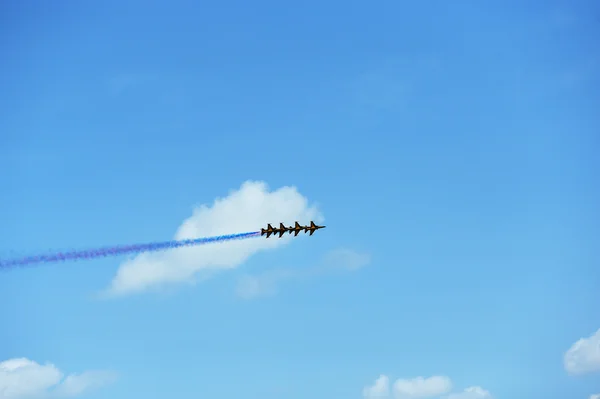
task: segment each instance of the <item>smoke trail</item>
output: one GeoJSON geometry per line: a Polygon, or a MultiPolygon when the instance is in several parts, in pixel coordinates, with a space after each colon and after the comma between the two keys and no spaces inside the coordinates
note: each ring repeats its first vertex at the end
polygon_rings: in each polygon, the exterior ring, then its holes
{"type": "Polygon", "coordinates": [[[21,258],[5,260],[0,260],[0,269],[24,266],[40,263],[47,263],[74,260],[85,260],[111,256],[117,256],[127,254],[136,254],[144,252],[153,252],[178,248],[235,240],[240,240],[260,236],[260,232],[250,232],[244,233],[201,238],[139,244],[107,247],[95,249],[63,252],[53,254],[30,256],[21,258]]]}

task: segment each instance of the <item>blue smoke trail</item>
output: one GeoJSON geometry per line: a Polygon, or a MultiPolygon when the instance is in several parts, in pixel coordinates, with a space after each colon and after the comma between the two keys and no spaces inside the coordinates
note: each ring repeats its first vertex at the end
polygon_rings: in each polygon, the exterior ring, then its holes
{"type": "Polygon", "coordinates": [[[256,232],[252,232],[183,240],[175,240],[142,244],[117,246],[75,251],[61,252],[53,254],[30,256],[15,259],[3,260],[0,259],[0,269],[5,269],[30,265],[40,263],[48,263],[72,260],[86,260],[112,256],[117,256],[127,254],[137,254],[145,252],[152,252],[161,251],[184,247],[198,246],[199,245],[251,238],[260,236],[260,231],[256,232]]]}

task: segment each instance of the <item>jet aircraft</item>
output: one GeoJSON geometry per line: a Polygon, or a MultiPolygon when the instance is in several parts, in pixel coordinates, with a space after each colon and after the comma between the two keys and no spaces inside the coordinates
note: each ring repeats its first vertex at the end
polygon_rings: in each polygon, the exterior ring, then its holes
{"type": "Polygon", "coordinates": [[[261,228],[261,236],[266,234],[266,238],[269,238],[271,234],[272,234],[276,231],[275,230],[271,225],[272,224],[268,224],[267,229],[261,228]]]}
{"type": "Polygon", "coordinates": [[[317,226],[312,220],[310,226],[302,226],[296,221],[294,226],[286,227],[282,222],[278,228],[274,228],[271,224],[268,224],[267,229],[261,228],[261,236],[266,235],[266,238],[268,238],[272,235],[277,235],[278,233],[280,239],[287,231],[290,235],[293,231],[296,237],[303,229],[305,233],[310,232],[311,237],[315,231],[322,228],[324,228],[327,226],[317,226]]]}
{"type": "Polygon", "coordinates": [[[305,233],[309,231],[311,231],[309,235],[313,236],[312,235],[316,230],[327,227],[325,226],[321,226],[315,225],[315,224],[312,220],[310,226],[306,226],[304,227],[305,233]]]}
{"type": "Polygon", "coordinates": [[[281,238],[282,237],[284,233],[288,231],[288,228],[283,225],[283,223],[280,223],[280,225],[279,229],[275,229],[279,234],[279,238],[281,238]]]}
{"type": "Polygon", "coordinates": [[[301,226],[296,220],[294,228],[293,226],[288,227],[290,235],[293,231],[294,232],[294,236],[297,236],[299,232],[301,232],[305,227],[306,226],[301,226]]]}

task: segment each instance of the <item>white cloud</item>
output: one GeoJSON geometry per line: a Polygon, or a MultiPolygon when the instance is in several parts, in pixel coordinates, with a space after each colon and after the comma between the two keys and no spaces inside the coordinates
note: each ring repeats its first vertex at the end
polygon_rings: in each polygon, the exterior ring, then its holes
{"type": "Polygon", "coordinates": [[[582,374],[596,371],[600,371],[600,328],[593,334],[586,338],[582,338],[575,342],[568,351],[564,354],[564,366],[567,372],[571,374],[582,374]]]}
{"type": "Polygon", "coordinates": [[[343,248],[334,250],[325,255],[323,262],[326,268],[354,270],[359,269],[369,264],[371,259],[369,255],[364,253],[360,253],[353,250],[343,248]]]}
{"type": "Polygon", "coordinates": [[[457,393],[453,393],[447,396],[447,399],[493,399],[492,395],[489,392],[478,386],[468,387],[462,392],[457,393]]]}
{"type": "Polygon", "coordinates": [[[452,382],[447,376],[433,376],[428,378],[418,377],[411,379],[399,379],[394,383],[393,390],[395,398],[399,399],[428,398],[436,397],[449,392],[452,388],[452,382]]]}
{"type": "Polygon", "coordinates": [[[114,381],[116,379],[116,375],[112,372],[108,371],[88,371],[80,374],[72,374],[66,377],[60,385],[55,389],[55,394],[61,397],[74,397],[79,396],[89,391],[98,389],[107,384],[114,381]]]}
{"type": "Polygon", "coordinates": [[[250,299],[262,296],[267,296],[274,295],[277,291],[279,285],[285,281],[298,277],[300,273],[291,269],[284,269],[280,270],[273,270],[265,272],[261,274],[253,275],[245,275],[239,279],[236,289],[236,294],[243,299],[250,299]]]}
{"type": "MultiPolygon", "coordinates": [[[[255,231],[268,223],[282,222],[289,224],[295,221],[308,221],[323,222],[323,217],[315,206],[309,206],[308,200],[293,187],[283,187],[271,192],[265,182],[246,181],[237,191],[233,191],[226,198],[217,198],[211,206],[203,205],[194,209],[193,214],[181,224],[175,235],[175,240],[255,231]]],[[[171,283],[191,282],[199,271],[236,268],[253,255],[262,250],[272,249],[289,243],[290,235],[279,239],[258,238],[183,248],[174,251],[142,254],[125,262],[121,265],[108,290],[107,294],[118,295],[142,291],[171,283]]]]}
{"type": "Polygon", "coordinates": [[[594,394],[590,396],[589,399],[600,399],[600,394],[594,394]]]}
{"type": "Polygon", "coordinates": [[[389,378],[385,375],[380,375],[376,380],[371,386],[366,386],[363,390],[363,397],[366,399],[384,399],[389,397],[390,393],[390,385],[389,378]]]}
{"type": "Polygon", "coordinates": [[[292,280],[306,279],[337,271],[354,271],[369,264],[370,258],[369,254],[360,253],[353,250],[341,248],[333,250],[325,254],[320,262],[313,267],[305,268],[298,268],[274,269],[258,274],[242,276],[239,280],[236,289],[237,296],[246,299],[250,299],[262,296],[267,296],[275,294],[282,283],[292,280]]]}
{"type": "Polygon", "coordinates": [[[384,375],[380,375],[372,385],[366,386],[363,390],[363,399],[414,399],[437,398],[444,397],[444,399],[493,399],[492,395],[487,391],[480,387],[476,386],[470,387],[461,392],[451,393],[447,395],[452,389],[453,385],[451,379],[445,376],[417,377],[410,379],[397,379],[390,390],[390,380],[388,376],[384,375]]]}
{"type": "Polygon", "coordinates": [[[24,358],[16,358],[0,362],[0,399],[22,399],[75,397],[99,388],[115,381],[116,376],[113,372],[105,371],[90,371],[79,374],[72,374],[64,378],[64,374],[54,365],[49,363],[42,365],[34,361],[24,358]]]}

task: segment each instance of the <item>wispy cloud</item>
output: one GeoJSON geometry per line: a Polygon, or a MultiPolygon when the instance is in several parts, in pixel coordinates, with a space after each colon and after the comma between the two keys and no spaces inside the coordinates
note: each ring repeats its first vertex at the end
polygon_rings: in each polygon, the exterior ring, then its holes
{"type": "Polygon", "coordinates": [[[432,74],[436,74],[440,69],[440,61],[436,54],[423,54],[407,57],[396,57],[385,60],[381,60],[379,64],[359,74],[351,84],[351,98],[362,108],[366,107],[372,111],[400,111],[410,102],[426,74],[430,79],[432,74]]]}
{"type": "Polygon", "coordinates": [[[268,296],[276,294],[280,286],[286,282],[311,279],[324,275],[342,272],[348,272],[357,270],[369,264],[371,260],[370,256],[365,253],[361,253],[350,249],[340,248],[326,253],[318,263],[311,267],[303,269],[290,268],[269,270],[260,274],[252,275],[246,275],[240,278],[236,287],[236,294],[240,297],[246,299],[250,299],[262,296],[268,296]]]}

